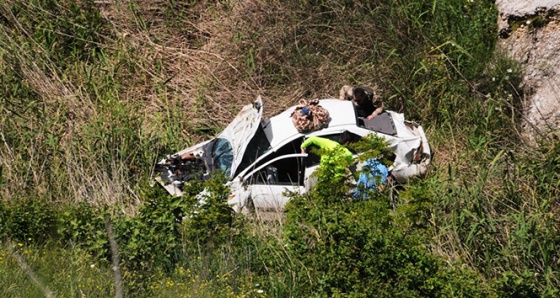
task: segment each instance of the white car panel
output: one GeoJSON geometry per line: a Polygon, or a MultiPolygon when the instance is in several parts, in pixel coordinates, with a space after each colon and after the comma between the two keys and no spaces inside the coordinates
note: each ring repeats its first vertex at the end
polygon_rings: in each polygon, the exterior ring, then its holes
{"type": "Polygon", "coordinates": [[[251,104],[245,105],[228,127],[225,128],[223,132],[218,135],[218,138],[225,138],[230,142],[233,152],[233,160],[231,168],[231,176],[235,173],[239,164],[240,164],[248,144],[258,128],[260,124],[263,112],[262,105],[262,100],[260,96],[258,96],[257,100],[251,104]]]}
{"type": "Polygon", "coordinates": [[[269,185],[250,185],[251,193],[251,197],[254,208],[258,211],[282,211],[289,199],[284,193],[288,191],[302,194],[306,191],[303,186],[269,185]]]}

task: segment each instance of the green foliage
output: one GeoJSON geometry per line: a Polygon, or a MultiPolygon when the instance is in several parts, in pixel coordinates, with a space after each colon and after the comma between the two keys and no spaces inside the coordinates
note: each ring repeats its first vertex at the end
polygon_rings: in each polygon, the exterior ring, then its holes
{"type": "Polygon", "coordinates": [[[436,192],[431,188],[433,181],[427,180],[429,181],[415,181],[415,183],[409,182],[406,186],[406,188],[398,192],[397,212],[402,216],[394,219],[397,220],[404,226],[410,226],[413,228],[429,228],[431,224],[429,221],[432,217],[432,206],[434,206],[436,192]]]}
{"type": "Polygon", "coordinates": [[[503,276],[498,280],[498,293],[499,297],[546,297],[544,296],[553,297],[548,295],[542,295],[538,294],[537,286],[534,283],[534,279],[529,272],[525,272],[520,275],[516,274],[512,272],[504,272],[503,276]]]}
{"type": "MultiPolygon", "coordinates": [[[[389,208],[389,198],[387,193],[375,193],[370,200],[352,202],[348,186],[333,178],[332,174],[338,166],[348,166],[343,159],[334,164],[322,164],[318,171],[318,181],[316,186],[307,196],[295,196],[287,205],[287,221],[284,229],[289,255],[302,263],[310,279],[300,295],[326,297],[392,297],[396,296],[411,297],[439,296],[446,297],[450,293],[483,297],[489,293],[487,289],[479,288],[477,283],[463,284],[456,282],[453,287],[449,285],[448,275],[441,272],[445,270],[453,272],[451,268],[446,269],[443,261],[430,253],[424,241],[427,234],[426,201],[429,196],[418,189],[407,193],[406,202],[394,212],[389,208]]],[[[379,154],[383,149],[383,141],[364,155],[379,154]]],[[[481,279],[472,272],[471,278],[481,279]]],[[[456,276],[462,276],[456,270],[456,276]]]]}
{"type": "Polygon", "coordinates": [[[83,250],[75,248],[62,248],[50,243],[46,245],[25,245],[21,243],[14,243],[14,247],[10,248],[4,241],[4,245],[0,250],[0,272],[2,272],[2,281],[0,285],[0,292],[5,297],[45,297],[53,293],[76,297],[81,295],[106,297],[114,295],[112,284],[112,270],[108,265],[83,250]],[[30,275],[36,278],[30,280],[30,275]]]}
{"type": "Polygon", "coordinates": [[[116,218],[112,220],[115,228],[115,237],[118,242],[123,266],[131,270],[150,270],[156,267],[170,268],[177,259],[177,252],[181,238],[178,231],[178,227],[184,207],[181,197],[172,197],[159,188],[146,188],[142,194],[145,199],[145,203],[139,208],[139,214],[134,217],[125,217],[121,219],[116,218]]]}
{"type": "Polygon", "coordinates": [[[476,283],[455,288],[449,288],[448,281],[443,279],[446,275],[438,272],[444,268],[443,262],[431,254],[422,242],[425,234],[398,223],[387,207],[386,196],[368,201],[338,204],[325,205],[313,205],[295,198],[295,208],[288,210],[288,222],[285,228],[288,248],[293,257],[300,259],[312,275],[312,280],[306,288],[311,295],[334,297],[336,296],[367,297],[377,296],[390,297],[397,295],[409,296],[439,296],[446,297],[445,293],[455,292],[476,293],[480,296],[485,296],[483,289],[478,289],[476,283]]]}
{"type": "Polygon", "coordinates": [[[51,203],[39,198],[24,198],[3,204],[0,210],[2,217],[0,229],[0,235],[6,236],[15,241],[22,243],[27,243],[40,245],[45,243],[53,237],[56,237],[56,210],[51,203]]]}
{"type": "MultiPolygon", "coordinates": [[[[545,131],[537,137],[538,147],[525,146],[518,134],[524,95],[520,87],[523,70],[514,62],[495,52],[498,14],[492,1],[354,1],[350,0],[254,1],[248,6],[234,6],[231,1],[169,1],[148,6],[99,3],[94,1],[11,0],[0,3],[0,116],[0,239],[13,239],[23,255],[51,289],[62,296],[112,296],[109,239],[106,223],[113,224],[128,296],[247,296],[298,297],[305,296],[556,297],[560,283],[558,253],[560,222],[556,219],[560,182],[558,137],[545,131]],[[407,118],[422,122],[436,156],[428,177],[400,186],[396,201],[383,192],[372,192],[370,201],[351,202],[352,185],[343,160],[331,159],[318,173],[317,187],[308,195],[295,197],[289,205],[285,226],[263,229],[232,213],[226,203],[229,193],[223,177],[186,187],[184,197],[170,197],[162,189],[146,187],[154,160],[220,130],[237,104],[262,91],[269,113],[282,110],[299,97],[330,97],[345,83],[376,86],[390,109],[405,112],[407,118]]],[[[0,291],[13,296],[40,296],[12,256],[4,251],[0,252],[0,272],[6,273],[0,291]]],[[[352,149],[362,153],[360,159],[388,157],[378,139],[352,149]]],[[[534,29],[547,24],[541,16],[534,16],[529,27],[534,29]]]]}
{"type": "Polygon", "coordinates": [[[109,252],[109,241],[105,227],[105,218],[110,214],[106,208],[101,208],[85,203],[78,203],[80,204],[63,207],[57,215],[57,232],[61,242],[64,246],[71,247],[76,247],[84,250],[95,256],[103,258],[108,256],[109,252]]]}
{"type": "Polygon", "coordinates": [[[362,162],[372,158],[376,158],[380,160],[383,164],[389,165],[393,164],[389,157],[390,154],[389,143],[387,140],[380,136],[371,134],[367,136],[360,139],[360,141],[348,144],[348,147],[359,154],[360,154],[356,160],[362,162]]]}
{"type": "Polygon", "coordinates": [[[436,297],[490,297],[495,298],[502,297],[506,297],[499,294],[494,288],[494,284],[485,280],[477,271],[467,268],[460,268],[461,264],[453,264],[453,267],[441,267],[434,278],[427,280],[424,286],[426,290],[434,291],[436,297]]]}
{"type": "Polygon", "coordinates": [[[15,31],[23,31],[23,33],[29,34],[33,41],[39,44],[44,51],[36,55],[46,55],[58,65],[63,68],[75,59],[88,61],[100,51],[100,46],[108,33],[106,25],[101,17],[99,9],[92,0],[78,1],[35,0],[37,1],[12,1],[11,6],[8,8],[12,16],[17,16],[17,21],[10,19],[6,20],[9,28],[15,31]]]}
{"type": "Polygon", "coordinates": [[[210,180],[206,182],[204,191],[200,194],[187,198],[187,200],[192,207],[185,216],[181,229],[184,236],[188,239],[196,240],[197,244],[209,245],[210,248],[222,245],[225,240],[235,235],[234,218],[233,211],[227,203],[230,193],[229,187],[226,184],[227,180],[225,175],[214,175],[210,180]]]}
{"type": "MultiPolygon", "coordinates": [[[[118,253],[124,270],[132,273],[126,280],[127,284],[134,289],[145,289],[152,281],[149,272],[160,270],[170,273],[177,263],[194,255],[200,259],[200,246],[209,253],[203,257],[211,259],[223,248],[233,244],[232,239],[237,239],[235,245],[240,245],[244,238],[240,236],[240,224],[233,225],[234,217],[227,203],[230,189],[224,186],[224,176],[217,176],[204,185],[194,185],[187,189],[184,197],[169,196],[161,187],[146,187],[141,194],[146,203],[139,208],[139,214],[133,217],[111,215],[107,207],[100,208],[84,203],[73,206],[65,206],[58,208],[41,200],[22,200],[0,205],[1,227],[0,234],[9,237],[22,245],[32,243],[42,246],[50,239],[56,239],[65,247],[81,250],[91,256],[110,262],[113,253],[109,248],[109,237],[114,237],[118,245],[118,253]],[[208,190],[204,203],[197,201],[199,197],[193,196],[203,188],[208,190]],[[106,227],[109,218],[116,234],[110,236],[106,227]]],[[[214,272],[221,272],[219,263],[208,268],[214,272]]],[[[194,266],[192,262],[186,261],[187,265],[194,266]]]]}

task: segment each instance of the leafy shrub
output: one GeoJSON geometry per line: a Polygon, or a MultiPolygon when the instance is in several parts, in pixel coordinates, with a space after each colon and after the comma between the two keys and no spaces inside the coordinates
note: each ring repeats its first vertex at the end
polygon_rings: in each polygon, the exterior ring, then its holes
{"type": "Polygon", "coordinates": [[[181,229],[184,236],[188,239],[198,241],[203,244],[219,246],[227,239],[233,236],[234,228],[234,216],[233,211],[227,203],[230,193],[229,187],[226,184],[226,177],[218,174],[214,176],[204,184],[205,189],[201,197],[199,194],[185,198],[191,207],[185,215],[181,229]]]}
{"type": "Polygon", "coordinates": [[[56,210],[51,203],[39,198],[26,198],[18,200],[14,200],[7,203],[0,207],[2,214],[3,233],[0,229],[0,234],[5,234],[11,239],[22,243],[43,244],[47,242],[52,237],[56,237],[56,210]]]}
{"type": "Polygon", "coordinates": [[[520,275],[514,273],[510,271],[504,273],[501,278],[499,278],[497,282],[497,286],[499,297],[521,297],[532,298],[543,297],[543,295],[540,295],[536,285],[535,286],[533,277],[529,272],[525,272],[520,275]]]}
{"type": "Polygon", "coordinates": [[[131,270],[146,270],[161,266],[167,269],[177,258],[177,250],[180,246],[181,237],[178,231],[178,226],[181,220],[181,216],[184,209],[184,203],[181,197],[171,196],[164,191],[161,187],[145,187],[142,192],[142,196],[145,200],[144,204],[139,207],[139,214],[133,217],[128,216],[126,217],[113,219],[116,240],[119,246],[123,266],[131,270]]]}
{"type": "MultiPolygon", "coordinates": [[[[387,193],[375,192],[368,201],[351,201],[350,186],[343,183],[334,183],[332,177],[333,169],[344,164],[322,164],[318,171],[318,181],[316,187],[307,196],[296,196],[287,205],[287,222],[283,231],[290,256],[300,261],[311,277],[302,295],[313,295],[331,297],[388,297],[401,296],[406,297],[445,296],[452,293],[473,293],[477,296],[484,296],[488,293],[476,283],[458,286],[459,282],[455,282],[456,288],[449,288],[450,281],[444,271],[451,271],[439,257],[431,254],[425,243],[427,235],[426,224],[419,221],[427,221],[425,199],[417,191],[408,193],[406,203],[412,205],[406,208],[399,206],[396,212],[389,208],[389,197],[387,193]],[[422,199],[414,200],[412,196],[417,196],[422,199]]],[[[378,153],[383,151],[383,143],[379,143],[368,155],[374,152],[378,153]]],[[[472,273],[471,278],[481,278],[472,273]]]]}
{"type": "Polygon", "coordinates": [[[96,256],[107,257],[109,252],[108,249],[108,238],[105,226],[105,217],[109,214],[106,208],[101,208],[85,203],[80,203],[76,205],[65,206],[57,217],[58,221],[58,233],[61,243],[73,247],[79,247],[91,253],[96,256]]]}

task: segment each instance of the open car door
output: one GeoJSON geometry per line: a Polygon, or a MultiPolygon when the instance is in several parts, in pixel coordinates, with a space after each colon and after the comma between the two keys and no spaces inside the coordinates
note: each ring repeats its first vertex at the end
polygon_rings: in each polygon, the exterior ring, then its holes
{"type": "MultiPolygon", "coordinates": [[[[308,154],[288,154],[273,159],[265,163],[242,177],[245,193],[243,196],[250,200],[252,205],[256,212],[277,212],[283,210],[289,198],[286,194],[290,192],[301,194],[305,192],[304,182],[305,176],[305,159],[308,154]]],[[[247,202],[237,201],[232,200],[229,204],[242,204],[246,206],[247,202]]]]}
{"type": "Polygon", "coordinates": [[[251,104],[245,105],[235,118],[216,138],[226,139],[230,143],[233,156],[230,172],[230,178],[236,172],[237,168],[241,162],[246,149],[249,143],[255,134],[260,124],[263,110],[262,107],[262,100],[261,96],[258,96],[257,100],[251,104]]]}

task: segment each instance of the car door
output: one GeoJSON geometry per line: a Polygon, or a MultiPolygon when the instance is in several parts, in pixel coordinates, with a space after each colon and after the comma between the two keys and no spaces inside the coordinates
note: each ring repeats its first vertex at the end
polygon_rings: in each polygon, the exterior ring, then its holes
{"type": "Polygon", "coordinates": [[[243,158],[244,153],[249,143],[256,132],[260,124],[263,112],[262,103],[262,98],[258,96],[257,100],[251,104],[245,105],[235,118],[216,138],[226,139],[230,143],[233,156],[230,172],[232,176],[236,171],[243,158]]]}
{"type": "Polygon", "coordinates": [[[305,159],[308,154],[290,154],[277,157],[261,165],[257,168],[244,176],[243,180],[249,196],[256,211],[282,211],[289,199],[288,193],[292,192],[301,194],[305,192],[305,188],[304,184],[305,178],[305,159]]]}

